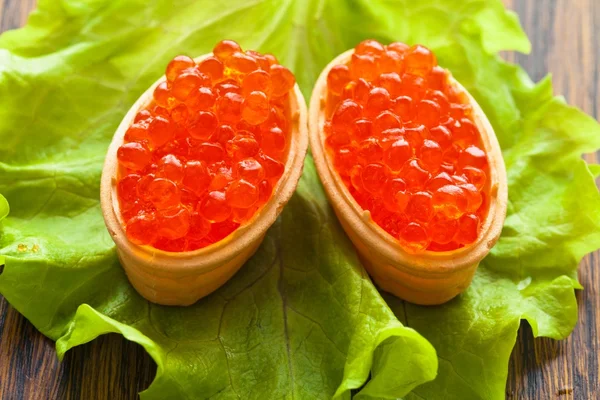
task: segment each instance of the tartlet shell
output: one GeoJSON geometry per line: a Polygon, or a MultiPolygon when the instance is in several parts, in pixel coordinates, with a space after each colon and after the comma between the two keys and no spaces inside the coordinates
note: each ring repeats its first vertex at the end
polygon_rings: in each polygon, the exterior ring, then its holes
{"type": "Polygon", "coordinates": [[[440,304],[448,301],[466,289],[469,285],[480,262],[489,252],[499,238],[506,214],[507,200],[507,180],[504,162],[499,144],[491,124],[475,100],[458,81],[449,76],[450,82],[465,93],[473,109],[473,118],[481,134],[484,147],[489,159],[490,173],[488,181],[490,197],[488,214],[482,225],[480,234],[476,242],[467,247],[447,252],[436,252],[428,251],[418,254],[407,253],[400,245],[398,241],[381,228],[371,219],[370,212],[362,209],[354,199],[345,186],[327,156],[324,141],[323,125],[326,119],[327,75],[331,68],[340,64],[346,64],[355,50],[348,50],[337,57],[323,70],[313,90],[309,110],[309,135],[312,154],[319,175],[331,204],[344,229],[356,248],[365,268],[378,286],[400,298],[417,304],[428,305],[440,304]]]}
{"type": "MultiPolygon", "coordinates": [[[[120,216],[119,207],[116,191],[118,165],[116,157],[117,150],[123,142],[125,133],[133,121],[138,111],[147,106],[152,100],[154,88],[166,79],[162,75],[135,103],[130,109],[119,126],[108,149],[101,180],[101,206],[106,226],[115,244],[118,256],[130,282],[143,297],[152,302],[165,305],[190,305],[220,287],[237,272],[247,259],[253,255],[263,240],[267,230],[273,223],[293,194],[301,176],[308,145],[307,118],[306,103],[297,84],[290,92],[289,99],[290,114],[292,119],[291,138],[284,172],[275,188],[269,201],[251,219],[223,240],[201,249],[187,252],[167,252],[148,246],[136,245],[127,239],[120,216]]],[[[195,62],[199,62],[213,53],[195,58],[195,62]]]]}

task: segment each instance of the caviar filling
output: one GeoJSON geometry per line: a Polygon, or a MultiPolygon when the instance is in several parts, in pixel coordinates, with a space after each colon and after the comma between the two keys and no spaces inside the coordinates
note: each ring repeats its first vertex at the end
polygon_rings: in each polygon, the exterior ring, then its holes
{"type": "Polygon", "coordinates": [[[449,72],[437,65],[436,56],[428,49],[420,45],[411,46],[401,43],[392,43],[385,46],[373,40],[367,40],[357,45],[348,64],[334,66],[327,75],[328,92],[326,105],[327,119],[324,127],[327,153],[345,185],[360,206],[371,213],[372,219],[388,233],[399,240],[402,247],[411,252],[454,250],[469,245],[477,239],[481,224],[487,213],[489,164],[479,131],[472,118],[472,109],[465,94],[450,83],[449,72]]]}
{"type": "Polygon", "coordinates": [[[175,252],[196,250],[221,240],[252,218],[269,199],[284,170],[290,140],[291,120],[289,106],[289,93],[295,83],[294,75],[279,63],[273,55],[242,50],[236,42],[226,40],[217,44],[212,55],[197,63],[188,56],[177,56],[166,66],[166,79],[155,88],[151,104],[140,111],[126,133],[117,155],[119,165],[117,192],[122,220],[129,240],[139,245],[150,245],[158,249],[175,252]]]}

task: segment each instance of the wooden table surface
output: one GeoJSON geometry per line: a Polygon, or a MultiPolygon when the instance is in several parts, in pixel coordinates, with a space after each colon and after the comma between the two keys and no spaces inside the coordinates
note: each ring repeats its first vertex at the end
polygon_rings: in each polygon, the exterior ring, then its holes
{"type": "MultiPolygon", "coordinates": [[[[39,399],[136,399],[137,393],[149,385],[155,373],[155,365],[141,347],[115,335],[102,336],[90,344],[78,347],[68,353],[62,363],[57,362],[53,343],[42,335],[0,296],[0,400],[39,399]]],[[[536,81],[551,72],[556,93],[564,95],[570,104],[576,105],[597,119],[600,115],[600,0],[504,0],[505,4],[518,13],[533,46],[532,55],[506,54],[507,58],[522,65],[536,81]]],[[[523,322],[511,359],[506,394],[508,399],[574,399],[579,400],[600,398],[600,384],[598,380],[600,365],[600,338],[597,334],[600,326],[600,273],[600,253],[596,252],[585,258],[580,267],[580,279],[587,290],[576,293],[579,304],[579,321],[573,333],[566,341],[556,341],[544,338],[533,339],[531,329],[523,322]]],[[[29,11],[35,6],[36,0],[0,0],[0,31],[16,28],[25,23],[29,11]]],[[[598,155],[587,155],[586,160],[598,163],[598,155]]]]}

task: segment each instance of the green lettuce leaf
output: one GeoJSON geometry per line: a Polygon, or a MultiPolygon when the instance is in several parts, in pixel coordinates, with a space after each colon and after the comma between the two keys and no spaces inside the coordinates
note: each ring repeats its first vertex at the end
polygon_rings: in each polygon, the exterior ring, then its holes
{"type": "MultiPolygon", "coordinates": [[[[9,213],[10,208],[8,202],[4,196],[0,194],[0,223],[9,213]]],[[[0,274],[3,269],[5,261],[4,255],[0,255],[0,274]]]]}
{"type": "Polygon", "coordinates": [[[397,398],[416,388],[407,398],[503,398],[509,357],[521,319],[527,319],[536,334],[559,338],[568,335],[576,321],[576,265],[583,255],[599,246],[600,203],[591,172],[578,156],[600,146],[598,124],[553,96],[549,80],[534,86],[521,69],[502,62],[495,53],[502,50],[528,51],[530,46],[514,14],[505,11],[499,1],[402,0],[269,0],[217,2],[209,1],[82,0],[42,1],[25,28],[0,35],[0,189],[12,204],[11,216],[5,220],[0,246],[7,257],[5,271],[0,277],[0,292],[42,332],[57,341],[58,354],[107,332],[117,332],[145,347],[158,364],[157,378],[144,398],[280,398],[350,398],[351,389],[361,388],[358,398],[397,398]],[[139,94],[160,74],[167,61],[176,54],[201,55],[226,36],[247,47],[272,52],[295,72],[303,92],[308,96],[318,73],[330,59],[365,38],[424,43],[435,50],[440,61],[472,92],[489,116],[505,152],[510,184],[509,214],[501,240],[481,266],[469,291],[443,307],[418,307],[384,294],[389,305],[407,328],[398,322],[367,278],[327,204],[309,158],[297,193],[255,257],[223,288],[191,308],[170,308],[153,305],[140,298],[127,283],[103,224],[98,205],[99,176],[106,147],[120,119],[139,94]],[[434,381],[438,361],[431,346],[416,330],[436,347],[440,368],[434,381]]]}
{"type": "Polygon", "coordinates": [[[10,210],[8,202],[4,196],[0,194],[0,221],[4,219],[9,213],[9,209],[10,210]]]}

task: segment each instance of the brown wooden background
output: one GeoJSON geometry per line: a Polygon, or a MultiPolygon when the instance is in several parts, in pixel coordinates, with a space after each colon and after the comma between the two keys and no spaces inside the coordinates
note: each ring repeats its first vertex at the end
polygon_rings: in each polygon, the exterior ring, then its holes
{"type": "MultiPolygon", "coordinates": [[[[115,335],[104,336],[89,344],[76,348],[68,353],[63,363],[57,361],[53,343],[44,337],[0,296],[0,400],[95,399],[136,399],[137,393],[149,385],[155,373],[155,365],[142,348],[115,335]]],[[[522,65],[536,81],[548,72],[552,73],[556,93],[564,94],[569,103],[598,118],[600,113],[600,0],[504,0],[506,5],[517,12],[532,42],[533,50],[530,56],[507,54],[507,58],[522,65]]],[[[587,290],[577,293],[579,305],[579,322],[572,335],[566,341],[555,341],[543,338],[533,340],[530,327],[523,322],[510,363],[510,370],[506,393],[508,399],[600,399],[600,338],[597,333],[600,326],[600,273],[600,252],[585,258],[580,269],[580,279],[587,290]]],[[[0,0],[0,31],[16,28],[25,23],[29,11],[35,6],[36,0],[0,0]]],[[[598,155],[588,155],[588,162],[598,162],[598,155]]]]}

